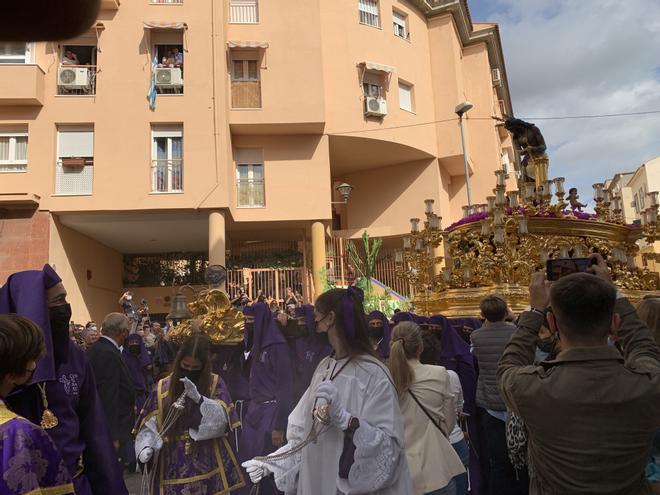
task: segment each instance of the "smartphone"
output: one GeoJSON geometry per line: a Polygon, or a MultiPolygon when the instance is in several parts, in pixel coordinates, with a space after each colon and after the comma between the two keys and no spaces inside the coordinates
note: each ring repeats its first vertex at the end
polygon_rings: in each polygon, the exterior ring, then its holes
{"type": "Polygon", "coordinates": [[[552,281],[559,280],[561,277],[575,273],[586,272],[587,268],[595,263],[595,260],[588,258],[561,258],[557,259],[549,259],[546,264],[547,276],[547,280],[552,281]]]}

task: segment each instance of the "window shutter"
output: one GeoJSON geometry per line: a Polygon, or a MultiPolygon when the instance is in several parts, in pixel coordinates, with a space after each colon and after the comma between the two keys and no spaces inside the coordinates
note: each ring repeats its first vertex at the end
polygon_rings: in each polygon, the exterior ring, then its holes
{"type": "Polygon", "coordinates": [[[412,87],[404,83],[399,82],[399,94],[400,108],[408,111],[412,112],[412,87]]]}
{"type": "Polygon", "coordinates": [[[80,130],[67,130],[58,132],[58,141],[59,145],[58,152],[60,158],[67,157],[93,157],[93,149],[94,135],[93,130],[86,129],[84,130],[80,130]]]}

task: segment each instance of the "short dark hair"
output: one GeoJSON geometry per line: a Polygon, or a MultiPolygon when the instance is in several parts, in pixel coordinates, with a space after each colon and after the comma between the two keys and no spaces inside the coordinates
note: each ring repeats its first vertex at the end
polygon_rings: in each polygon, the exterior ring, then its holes
{"type": "Polygon", "coordinates": [[[500,296],[492,294],[486,297],[480,302],[480,309],[483,316],[488,322],[498,322],[504,320],[508,312],[508,307],[506,301],[500,296]]]}
{"type": "Polygon", "coordinates": [[[569,189],[569,194],[573,194],[571,193],[575,192],[577,193],[577,188],[573,187],[569,189]]]}
{"type": "Polygon", "coordinates": [[[0,315],[0,380],[9,374],[22,374],[26,372],[26,367],[29,361],[36,360],[44,354],[45,348],[43,333],[36,324],[24,317],[14,314],[0,315]]]}
{"type": "Polygon", "coordinates": [[[562,278],[553,285],[550,292],[550,300],[552,311],[556,318],[558,328],[573,342],[580,343],[597,343],[603,340],[609,333],[616,299],[616,290],[614,286],[602,279],[591,274],[583,273],[575,273],[562,278]]]}

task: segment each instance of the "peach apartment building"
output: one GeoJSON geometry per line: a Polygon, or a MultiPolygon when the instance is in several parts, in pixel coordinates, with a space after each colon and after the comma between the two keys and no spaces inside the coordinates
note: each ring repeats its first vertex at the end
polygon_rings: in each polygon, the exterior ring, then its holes
{"type": "MultiPolygon", "coordinates": [[[[514,160],[509,137],[490,117],[513,114],[497,25],[473,23],[465,0],[105,0],[96,24],[78,38],[56,42],[0,45],[0,284],[13,272],[52,263],[64,280],[77,322],[113,311],[126,284],[126,264],[137,255],[157,260],[177,258],[171,253],[200,253],[212,263],[226,264],[227,257],[285,246],[298,251],[304,280],[299,281],[308,298],[321,288],[326,242],[331,236],[358,237],[364,229],[394,246],[409,229],[409,219],[423,214],[423,199],[432,198],[445,226],[458,219],[466,199],[463,152],[455,106],[468,99],[474,106],[463,118],[473,200],[482,204],[493,187],[493,171],[514,160]],[[345,205],[335,187],[342,182],[354,187],[345,205]]],[[[134,291],[166,313],[177,279],[138,285],[134,291]]]]}

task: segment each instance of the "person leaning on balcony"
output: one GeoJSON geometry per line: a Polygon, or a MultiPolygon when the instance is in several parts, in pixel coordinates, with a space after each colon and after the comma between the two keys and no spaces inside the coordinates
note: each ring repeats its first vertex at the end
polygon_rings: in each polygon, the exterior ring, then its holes
{"type": "Polygon", "coordinates": [[[456,425],[456,405],[448,372],[443,366],[421,364],[419,359],[424,349],[421,329],[415,322],[400,322],[393,330],[389,360],[389,367],[397,392],[405,429],[405,450],[416,495],[453,495],[457,493],[454,477],[465,472],[462,462],[447,438],[456,425]]]}
{"type": "Polygon", "coordinates": [[[521,417],[527,428],[531,495],[616,494],[634,495],[651,493],[644,471],[653,437],[660,426],[660,353],[646,325],[637,315],[632,305],[612,284],[608,267],[600,254],[593,254],[597,264],[589,268],[590,273],[573,274],[562,278],[550,288],[541,273],[533,273],[530,288],[531,310],[522,314],[516,331],[507,345],[498,369],[498,387],[507,406],[521,417]],[[546,316],[552,332],[558,332],[563,351],[555,359],[540,366],[532,366],[538,335],[549,302],[551,307],[546,316]],[[617,331],[625,356],[607,344],[608,335],[617,331]]]}
{"type": "Polygon", "coordinates": [[[62,58],[62,65],[80,65],[78,58],[76,54],[70,50],[66,50],[64,55],[62,58]]]}

